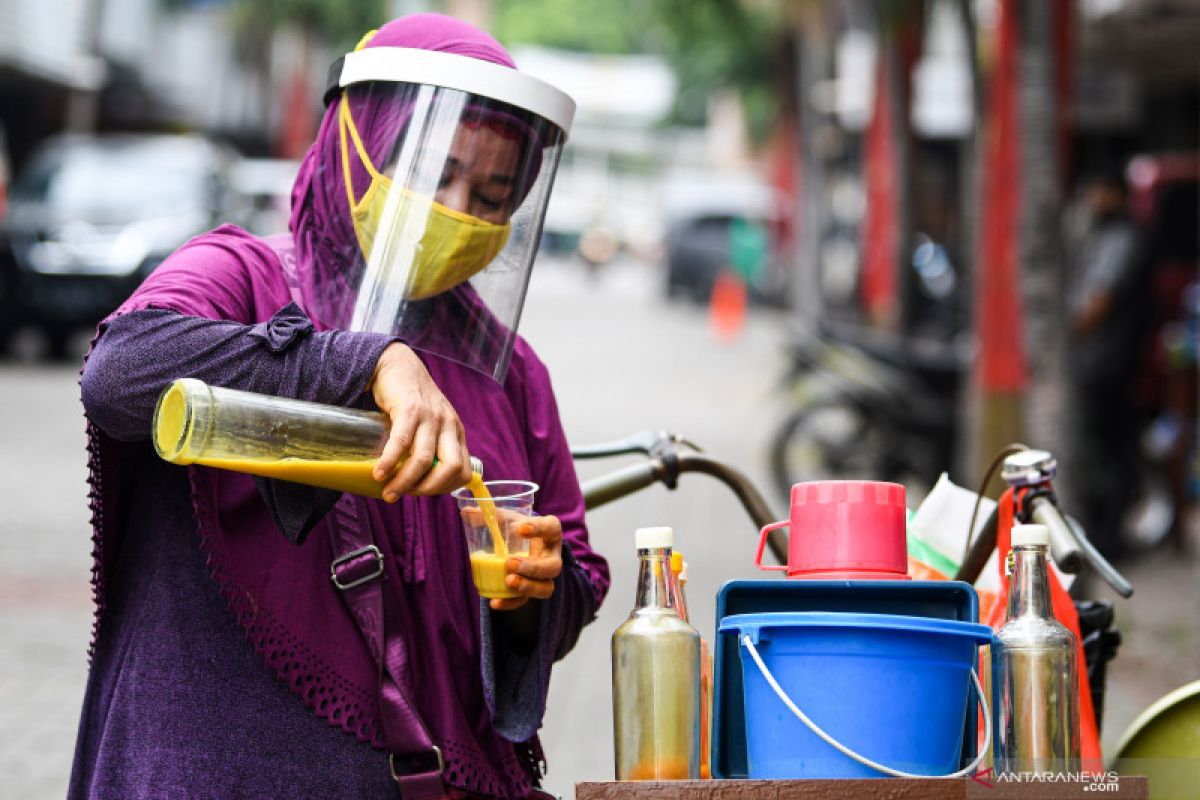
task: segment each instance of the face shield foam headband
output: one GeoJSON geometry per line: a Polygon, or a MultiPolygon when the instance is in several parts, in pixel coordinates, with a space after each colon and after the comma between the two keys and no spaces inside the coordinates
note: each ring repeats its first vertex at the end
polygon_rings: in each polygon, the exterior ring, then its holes
{"type": "Polygon", "coordinates": [[[355,242],[346,244],[338,285],[309,287],[319,316],[330,327],[395,334],[416,349],[464,364],[502,382],[511,352],[557,164],[575,106],[564,93],[516,70],[464,56],[407,48],[368,47],[342,57],[337,101],[341,191],[345,191],[355,242]]]}

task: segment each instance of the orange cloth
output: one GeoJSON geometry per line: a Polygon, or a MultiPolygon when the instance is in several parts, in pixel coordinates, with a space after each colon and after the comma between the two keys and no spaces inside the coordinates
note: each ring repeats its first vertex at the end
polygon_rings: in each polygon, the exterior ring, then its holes
{"type": "MultiPolygon", "coordinates": [[[[1077,676],[1079,696],[1081,753],[1084,769],[1103,769],[1099,735],[1087,675],[1085,655],[1083,649],[1078,616],[1074,603],[1052,570],[1049,575],[1052,609],[1057,620],[1071,630],[1076,637],[1077,676]]],[[[1014,492],[1010,487],[1001,497],[998,511],[997,548],[1003,597],[1008,597],[1009,583],[1004,567],[1011,545],[1011,530],[1014,518],[1014,492]]],[[[997,603],[983,622],[996,630],[1004,625],[1007,603],[997,603]]]]}

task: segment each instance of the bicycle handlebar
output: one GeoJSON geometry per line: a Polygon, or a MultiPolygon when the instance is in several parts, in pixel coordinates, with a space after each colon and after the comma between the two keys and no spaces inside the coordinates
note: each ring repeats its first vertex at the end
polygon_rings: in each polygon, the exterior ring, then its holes
{"type": "MultiPolygon", "coordinates": [[[[1046,525],[1050,531],[1052,560],[1065,573],[1077,574],[1086,562],[1116,592],[1126,598],[1133,596],[1133,586],[1098,552],[1074,520],[1063,512],[1047,497],[1035,497],[1030,504],[1030,517],[1033,522],[1046,525]]],[[[974,584],[996,545],[998,511],[994,509],[973,542],[966,558],[954,578],[974,584]]]]}
{"type": "MultiPolygon", "coordinates": [[[[624,467],[584,483],[582,487],[586,509],[591,510],[634,493],[659,481],[671,489],[676,488],[678,477],[684,473],[700,473],[716,478],[731,489],[759,529],[775,521],[775,517],[759,491],[744,473],[732,466],[704,453],[681,451],[680,445],[699,450],[682,438],[664,431],[640,433],[618,442],[572,449],[572,456],[579,459],[595,458],[632,453],[642,453],[649,456],[649,460],[624,467]]],[[[776,530],[768,536],[768,544],[778,563],[786,563],[786,535],[776,530]]]]}

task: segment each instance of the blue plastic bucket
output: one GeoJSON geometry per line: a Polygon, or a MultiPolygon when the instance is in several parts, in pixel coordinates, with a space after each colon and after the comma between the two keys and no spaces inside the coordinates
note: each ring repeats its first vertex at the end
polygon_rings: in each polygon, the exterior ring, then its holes
{"type": "Polygon", "coordinates": [[[977,645],[989,643],[992,631],[987,626],[962,621],[895,615],[811,612],[783,612],[728,616],[720,622],[720,633],[737,635],[742,662],[748,777],[759,779],[800,778],[884,778],[884,773],[856,761],[819,737],[779,698],[752,657],[743,639],[748,636],[764,665],[793,704],[830,737],[857,754],[895,770],[929,776],[949,775],[959,769],[964,725],[973,668],[977,661],[977,645]]]}

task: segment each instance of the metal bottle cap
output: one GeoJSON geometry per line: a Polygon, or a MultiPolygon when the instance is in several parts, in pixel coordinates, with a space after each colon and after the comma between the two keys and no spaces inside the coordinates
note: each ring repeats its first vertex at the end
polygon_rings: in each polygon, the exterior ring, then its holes
{"type": "Polygon", "coordinates": [[[1010,486],[1016,487],[1036,485],[1052,479],[1057,471],[1057,462],[1052,454],[1043,450],[1024,450],[1005,458],[1001,473],[1002,479],[1010,486]]]}

